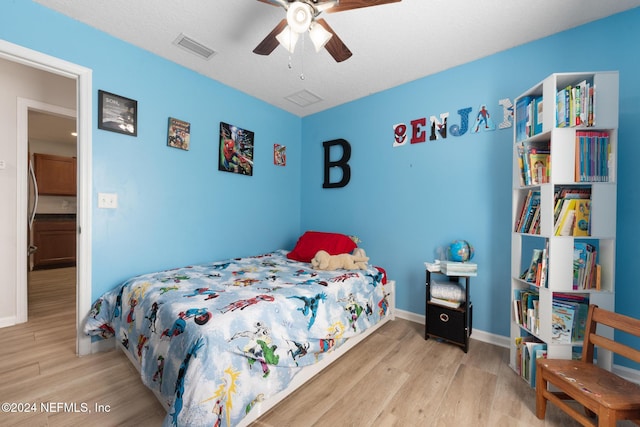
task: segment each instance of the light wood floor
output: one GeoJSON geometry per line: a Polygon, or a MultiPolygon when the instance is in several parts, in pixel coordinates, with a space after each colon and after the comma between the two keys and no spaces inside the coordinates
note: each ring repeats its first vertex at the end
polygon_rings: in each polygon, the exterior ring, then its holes
{"type": "MultiPolygon", "coordinates": [[[[383,327],[255,423],[253,427],[316,426],[560,426],[578,426],[550,404],[546,421],[537,420],[534,413],[535,401],[534,392],[508,368],[508,350],[473,340],[467,355],[459,347],[423,338],[423,326],[400,318],[383,327]]],[[[98,425],[103,426],[161,426],[165,412],[152,393],[143,386],[135,370],[121,352],[113,351],[81,357],[75,356],[75,268],[30,272],[29,307],[29,323],[0,329],[0,402],[36,403],[38,409],[33,413],[0,413],[0,426],[53,426],[98,425]],[[40,411],[40,402],[75,403],[80,411],[86,405],[90,412],[40,411]],[[95,412],[95,404],[109,406],[108,412],[95,412]]]]}

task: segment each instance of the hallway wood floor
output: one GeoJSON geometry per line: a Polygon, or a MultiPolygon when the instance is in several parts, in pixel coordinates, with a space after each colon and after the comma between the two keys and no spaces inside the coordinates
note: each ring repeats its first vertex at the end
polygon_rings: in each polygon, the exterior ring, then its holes
{"type": "MultiPolygon", "coordinates": [[[[465,355],[459,347],[423,338],[423,326],[398,318],[383,327],[310,382],[254,423],[252,427],[317,426],[506,426],[578,426],[550,404],[545,422],[535,418],[535,393],[508,366],[508,350],[472,339],[469,352],[465,355]]],[[[0,413],[0,426],[161,426],[165,413],[153,394],[143,386],[136,371],[121,351],[112,351],[81,357],[75,356],[75,268],[30,272],[29,317],[28,323],[0,329],[0,402],[37,403],[37,411],[30,413],[0,413]],[[40,402],[75,403],[81,411],[83,402],[92,412],[40,411],[40,402]],[[96,405],[103,405],[104,412],[96,412],[96,405]]]]}

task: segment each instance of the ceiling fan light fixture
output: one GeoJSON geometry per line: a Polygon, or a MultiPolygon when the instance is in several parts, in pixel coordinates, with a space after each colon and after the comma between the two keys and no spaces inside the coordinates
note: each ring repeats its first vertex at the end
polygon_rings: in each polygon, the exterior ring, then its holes
{"type": "Polygon", "coordinates": [[[319,52],[327,43],[333,35],[322,26],[314,22],[310,28],[309,33],[310,38],[314,45],[316,52],[319,52]]]}
{"type": "Polygon", "coordinates": [[[292,31],[301,34],[308,30],[313,18],[313,10],[308,4],[296,1],[290,5],[287,11],[287,22],[292,31]]]}
{"type": "Polygon", "coordinates": [[[291,53],[294,53],[295,47],[300,34],[291,30],[290,26],[286,26],[285,29],[276,36],[277,41],[286,49],[291,53]]]}

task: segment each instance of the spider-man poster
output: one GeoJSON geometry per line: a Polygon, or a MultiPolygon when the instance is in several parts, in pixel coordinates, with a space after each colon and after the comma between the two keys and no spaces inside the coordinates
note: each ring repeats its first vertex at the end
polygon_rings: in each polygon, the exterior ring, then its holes
{"type": "Polygon", "coordinates": [[[219,167],[219,170],[252,176],[253,172],[254,132],[248,131],[226,123],[220,122],[220,129],[219,167]]]}

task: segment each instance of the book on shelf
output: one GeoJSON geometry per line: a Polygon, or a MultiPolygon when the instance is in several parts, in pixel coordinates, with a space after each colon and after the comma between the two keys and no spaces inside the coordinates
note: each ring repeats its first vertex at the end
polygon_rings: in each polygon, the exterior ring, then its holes
{"type": "Polygon", "coordinates": [[[516,118],[516,140],[519,141],[523,140],[527,138],[528,134],[527,124],[530,123],[529,116],[529,105],[534,98],[530,96],[524,96],[517,99],[516,102],[515,116],[516,118]]]}
{"type": "Polygon", "coordinates": [[[595,86],[589,81],[584,80],[572,85],[568,85],[558,90],[556,94],[556,126],[561,128],[564,127],[574,127],[579,126],[590,127],[595,126],[595,107],[596,97],[595,86]]]}
{"type": "Polygon", "coordinates": [[[542,96],[536,95],[534,96],[524,96],[516,100],[515,116],[516,118],[516,140],[521,141],[542,132],[543,126],[543,100],[542,96]]]}
{"type": "Polygon", "coordinates": [[[608,182],[609,180],[611,157],[611,144],[609,132],[605,131],[577,131],[575,145],[575,182],[608,182]]]}
{"type": "Polygon", "coordinates": [[[441,261],[440,262],[440,269],[443,274],[451,276],[477,276],[477,264],[468,262],[441,261]]]}
{"type": "Polygon", "coordinates": [[[528,268],[525,272],[523,279],[528,282],[539,286],[541,277],[541,270],[543,259],[544,249],[533,249],[532,253],[532,257],[528,268]]]}
{"type": "Polygon", "coordinates": [[[595,85],[591,85],[587,88],[588,94],[588,102],[587,106],[588,110],[587,116],[588,118],[587,122],[587,126],[595,126],[595,103],[596,105],[595,96],[595,85]]]}
{"type": "Polygon", "coordinates": [[[586,92],[585,94],[586,85],[586,81],[582,81],[571,88],[572,92],[571,97],[573,104],[573,114],[570,120],[573,126],[577,126],[586,125],[585,117],[583,113],[585,108],[586,92]]]}
{"type": "Polygon", "coordinates": [[[549,171],[550,153],[540,153],[535,151],[529,154],[529,163],[531,166],[531,182],[533,185],[547,183],[549,182],[549,171]]]}
{"type": "MultiPolygon", "coordinates": [[[[535,349],[535,359],[543,358],[547,358],[547,347],[545,343],[544,346],[535,349]]],[[[535,386],[536,382],[535,368],[533,374],[533,375],[531,383],[532,387],[535,386]]],[[[534,362],[534,369],[536,365],[534,362]]]]}
{"type": "Polygon", "coordinates": [[[554,233],[556,235],[560,235],[561,232],[570,212],[572,212],[575,207],[575,199],[568,198],[564,198],[560,200],[560,210],[556,219],[555,218],[554,233]]]}
{"type": "Polygon", "coordinates": [[[582,198],[585,199],[589,199],[591,194],[591,188],[583,186],[563,186],[561,185],[556,187],[554,193],[554,197],[555,201],[567,199],[578,199],[582,198]]]}
{"type": "Polygon", "coordinates": [[[534,340],[530,341],[525,341],[523,351],[523,367],[524,379],[528,381],[533,386],[535,386],[536,374],[536,359],[539,357],[546,357],[546,353],[547,347],[545,343],[538,340],[534,340]]]}
{"type": "Polygon", "coordinates": [[[572,293],[554,293],[552,303],[557,307],[562,307],[573,312],[573,322],[571,328],[571,332],[570,336],[571,342],[579,342],[583,340],[585,331],[588,312],[589,301],[588,296],[582,294],[572,293]]]}
{"type": "Polygon", "coordinates": [[[533,128],[533,132],[531,136],[541,133],[543,129],[543,100],[542,96],[539,96],[534,99],[533,103],[534,121],[533,128]]]}
{"type": "Polygon", "coordinates": [[[516,355],[515,366],[516,371],[521,377],[529,382],[532,386],[535,385],[536,369],[536,359],[540,357],[546,357],[547,345],[534,336],[527,335],[525,336],[519,336],[515,338],[516,355]]]}
{"type": "Polygon", "coordinates": [[[523,321],[521,314],[521,300],[518,298],[513,297],[513,306],[514,320],[518,325],[522,325],[522,321],[523,321]]]}
{"type": "Polygon", "coordinates": [[[576,199],[575,212],[575,219],[573,227],[573,236],[590,236],[590,214],[591,200],[587,199],[576,199]]]}
{"type": "Polygon", "coordinates": [[[558,91],[556,97],[557,108],[556,109],[556,125],[561,128],[565,127],[569,127],[570,123],[570,93],[571,85],[559,90],[558,91]]]}
{"type": "Polygon", "coordinates": [[[542,260],[540,268],[540,281],[536,284],[540,287],[547,287],[548,268],[549,258],[549,241],[550,240],[546,239],[545,248],[543,249],[542,260]]]}
{"type": "Polygon", "coordinates": [[[564,214],[562,214],[559,222],[557,232],[556,230],[556,235],[561,236],[570,236],[573,231],[573,226],[575,219],[575,200],[571,200],[568,208],[564,214]]]}
{"type": "Polygon", "coordinates": [[[539,329],[539,294],[531,290],[516,289],[514,292],[514,301],[513,305],[514,311],[514,319],[520,326],[533,333],[538,333],[539,329]]]}
{"type": "Polygon", "coordinates": [[[559,343],[564,343],[579,342],[583,340],[585,331],[589,304],[588,296],[574,293],[554,293],[552,301],[552,340],[559,343]]]}
{"type": "Polygon", "coordinates": [[[599,289],[599,285],[596,283],[597,279],[597,251],[594,245],[583,242],[574,242],[573,263],[573,290],[586,289],[599,289]]]}
{"type": "Polygon", "coordinates": [[[523,359],[524,347],[526,347],[525,342],[536,341],[538,340],[533,336],[527,335],[525,336],[519,336],[515,338],[516,356],[515,365],[516,371],[519,375],[524,376],[523,365],[523,359]]]}
{"type": "Polygon", "coordinates": [[[525,186],[527,181],[524,160],[524,148],[521,144],[516,146],[517,154],[517,160],[520,174],[519,175],[520,186],[525,186]]]}
{"type": "Polygon", "coordinates": [[[575,312],[573,308],[560,303],[553,299],[552,306],[552,341],[559,343],[570,343],[572,340],[574,317],[575,312]]]}
{"type": "Polygon", "coordinates": [[[589,222],[591,189],[587,187],[566,187],[558,186],[554,195],[555,204],[554,213],[554,235],[559,236],[569,236],[576,235],[580,236],[589,235],[590,229],[589,222]],[[583,231],[581,227],[585,228],[583,231]]]}
{"type": "Polygon", "coordinates": [[[528,310],[527,316],[527,325],[529,330],[535,334],[539,334],[539,297],[533,297],[535,298],[530,298],[531,306],[528,310]]]}
{"type": "Polygon", "coordinates": [[[520,169],[520,186],[537,185],[550,182],[550,171],[551,159],[549,141],[529,141],[517,145],[518,164],[520,169]]]}
{"type": "Polygon", "coordinates": [[[518,336],[514,338],[515,354],[515,359],[513,368],[515,369],[516,373],[520,376],[522,373],[521,365],[522,355],[522,338],[524,337],[518,336]]]}
{"type": "Polygon", "coordinates": [[[529,190],[523,204],[515,229],[516,232],[524,233],[539,234],[539,220],[540,198],[541,193],[537,190],[529,190]]]}

